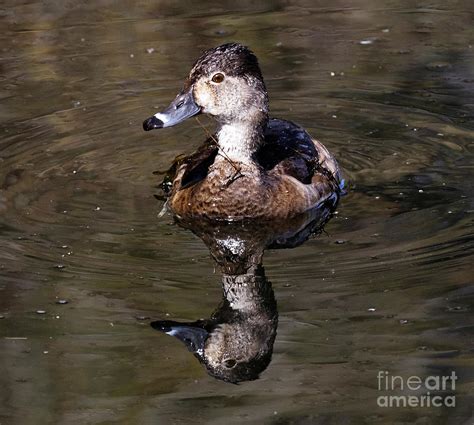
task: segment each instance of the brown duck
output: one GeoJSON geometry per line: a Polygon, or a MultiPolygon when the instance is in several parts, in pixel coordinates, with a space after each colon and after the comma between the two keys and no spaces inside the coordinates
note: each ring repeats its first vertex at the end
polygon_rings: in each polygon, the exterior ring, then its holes
{"type": "Polygon", "coordinates": [[[246,218],[253,218],[274,220],[290,218],[316,207],[330,197],[338,197],[344,184],[336,160],[320,142],[312,139],[306,131],[290,121],[268,118],[268,96],[256,56],[244,45],[229,43],[204,52],[194,65],[181,91],[167,109],[145,120],[143,126],[146,131],[159,128],[170,127],[200,113],[205,113],[214,117],[218,123],[217,131],[194,153],[176,163],[168,192],[168,206],[175,215],[186,218],[197,217],[224,220],[238,220],[246,218]]]}

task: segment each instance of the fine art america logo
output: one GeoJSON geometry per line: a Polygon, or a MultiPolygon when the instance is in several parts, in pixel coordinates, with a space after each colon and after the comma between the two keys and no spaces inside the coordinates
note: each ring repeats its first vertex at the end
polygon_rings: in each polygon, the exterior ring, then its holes
{"type": "Polygon", "coordinates": [[[450,375],[442,376],[435,375],[423,377],[417,376],[410,376],[406,378],[398,375],[392,375],[387,371],[379,371],[377,375],[378,387],[378,391],[384,393],[376,398],[378,407],[426,407],[430,408],[435,407],[455,407],[456,400],[454,395],[457,377],[453,370],[450,375]]]}

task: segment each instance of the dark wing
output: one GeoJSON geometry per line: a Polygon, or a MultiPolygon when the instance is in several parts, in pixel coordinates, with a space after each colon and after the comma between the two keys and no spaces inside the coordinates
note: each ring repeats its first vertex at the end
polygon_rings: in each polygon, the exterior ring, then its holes
{"type": "MultiPolygon", "coordinates": [[[[169,169],[164,172],[157,171],[153,174],[165,174],[160,188],[162,189],[166,198],[171,192],[173,183],[182,164],[186,164],[186,168],[181,181],[180,189],[188,187],[204,179],[207,175],[210,165],[212,165],[217,154],[218,149],[213,138],[211,137],[204,142],[195,152],[189,155],[180,155],[176,157],[169,169]]],[[[163,196],[155,195],[158,199],[163,200],[163,196]]]]}
{"type": "Polygon", "coordinates": [[[265,170],[271,170],[278,166],[279,170],[293,177],[306,184],[310,183],[315,171],[318,167],[318,153],[312,139],[306,131],[292,122],[278,119],[270,119],[268,123],[264,134],[265,138],[263,144],[256,154],[255,159],[265,170]]]}
{"type": "Polygon", "coordinates": [[[186,163],[186,169],[181,180],[181,184],[180,189],[184,189],[202,180],[207,176],[209,167],[213,164],[218,151],[218,148],[213,138],[209,138],[195,152],[184,159],[184,163],[186,163]]]}

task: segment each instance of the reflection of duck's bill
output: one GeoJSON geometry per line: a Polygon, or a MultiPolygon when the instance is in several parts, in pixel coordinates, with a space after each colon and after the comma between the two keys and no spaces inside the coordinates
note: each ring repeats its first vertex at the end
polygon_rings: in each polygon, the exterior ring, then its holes
{"type": "Polygon", "coordinates": [[[205,323],[202,321],[187,323],[181,323],[173,321],[163,320],[165,321],[155,321],[150,324],[155,329],[177,338],[185,344],[188,350],[201,357],[203,353],[205,342],[209,334],[205,327],[205,323]]]}
{"type": "Polygon", "coordinates": [[[192,85],[188,89],[184,90],[180,93],[178,95],[165,110],[145,120],[143,124],[143,127],[145,131],[173,126],[201,112],[201,107],[195,103],[193,94],[192,85]]]}

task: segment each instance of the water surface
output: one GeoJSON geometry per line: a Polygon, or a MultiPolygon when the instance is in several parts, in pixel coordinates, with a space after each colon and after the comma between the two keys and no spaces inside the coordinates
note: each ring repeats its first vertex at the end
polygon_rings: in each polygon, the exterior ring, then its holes
{"type": "Polygon", "coordinates": [[[357,1],[350,3],[340,1],[184,2],[159,1],[81,2],[4,2],[0,12],[0,424],[223,424],[470,424],[473,419],[473,249],[474,9],[470,1],[357,1]],[[165,169],[176,155],[194,150],[206,136],[196,121],[157,133],[143,133],[141,121],[170,102],[200,51],[230,40],[250,45],[259,58],[268,89],[272,115],[296,121],[337,155],[350,189],[322,235],[293,250],[267,251],[263,262],[278,304],[279,325],[271,364],[258,380],[236,386],[212,379],[178,341],[151,329],[149,322],[156,319],[193,320],[209,316],[221,298],[220,277],[205,245],[192,233],[173,224],[171,216],[157,217],[162,205],[153,198],[158,180],[152,171],[165,169]],[[407,377],[457,373],[456,408],[377,408],[377,374],[381,369],[407,377]]]}

